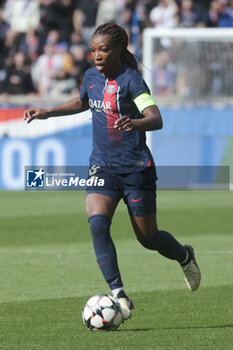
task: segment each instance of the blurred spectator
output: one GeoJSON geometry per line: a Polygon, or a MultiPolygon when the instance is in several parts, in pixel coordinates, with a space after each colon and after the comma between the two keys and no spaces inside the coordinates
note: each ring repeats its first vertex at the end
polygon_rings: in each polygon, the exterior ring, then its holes
{"type": "Polygon", "coordinates": [[[47,95],[50,93],[51,89],[52,80],[59,70],[60,71],[63,67],[63,60],[61,55],[60,54],[56,54],[55,49],[55,45],[53,44],[46,44],[44,47],[44,52],[38,59],[33,67],[33,71],[32,72],[33,76],[33,80],[37,88],[40,95],[47,95]]]}
{"type": "Polygon", "coordinates": [[[117,24],[121,26],[127,31],[130,40],[130,35],[132,20],[132,14],[134,10],[134,3],[130,2],[132,1],[127,1],[127,2],[124,7],[121,11],[118,19],[117,20],[117,24]]]}
{"type": "Polygon", "coordinates": [[[12,31],[20,33],[26,33],[30,28],[34,28],[38,27],[40,14],[39,11],[39,5],[37,0],[8,0],[5,4],[3,15],[4,15],[4,19],[8,22],[12,31]]]}
{"type": "Polygon", "coordinates": [[[208,11],[210,4],[212,0],[194,0],[193,2],[195,13],[197,13],[197,14],[199,21],[199,22],[204,23],[203,20],[203,14],[204,14],[208,11]]]}
{"type": "Polygon", "coordinates": [[[117,18],[119,14],[119,9],[115,1],[103,0],[101,0],[98,7],[96,19],[96,26],[98,26],[103,23],[108,22],[116,22],[117,18]]]}
{"type": "Polygon", "coordinates": [[[73,23],[75,31],[82,33],[83,38],[85,42],[89,45],[90,43],[91,37],[96,27],[96,19],[98,7],[98,2],[95,0],[81,0],[76,2],[76,8],[74,12],[73,19],[73,23]]]}
{"type": "Polygon", "coordinates": [[[82,36],[81,33],[77,32],[72,32],[71,34],[70,45],[70,49],[72,49],[72,46],[76,46],[77,45],[83,47],[87,52],[89,49],[89,45],[87,45],[84,41],[82,36]]]}
{"type": "Polygon", "coordinates": [[[233,27],[233,6],[232,1],[218,0],[213,0],[215,1],[211,1],[209,10],[205,13],[204,20],[207,27],[233,27]]]}
{"type": "MultiPolygon", "coordinates": [[[[0,0],[0,91],[6,90],[10,93],[17,93],[21,83],[23,93],[24,85],[27,94],[29,83],[24,84],[30,66],[27,62],[28,58],[33,64],[32,72],[35,85],[41,95],[54,94],[77,91],[80,87],[85,70],[91,65],[89,48],[91,36],[97,25],[106,21],[112,21],[124,27],[129,35],[129,48],[141,60],[142,34],[144,28],[153,26],[157,28],[194,27],[200,26],[213,27],[233,27],[233,0],[80,0],[0,0]]],[[[171,41],[164,39],[160,41],[160,47],[156,63],[156,71],[155,76],[157,80],[156,90],[162,94],[170,94],[174,89],[174,80],[177,73],[172,65],[173,57],[171,53],[172,48],[171,41]],[[165,47],[170,54],[165,54],[165,47]]],[[[229,75],[220,78],[223,82],[219,88],[220,65],[215,64],[218,60],[213,56],[213,62],[209,59],[209,76],[214,75],[214,79],[208,78],[214,88],[212,94],[218,93],[225,85],[230,86],[232,80],[229,75]],[[228,83],[224,83],[227,79],[228,83]]],[[[182,96],[187,96],[191,93],[183,82],[186,81],[186,72],[182,73],[182,67],[186,65],[182,65],[177,76],[176,90],[182,91],[182,96]]],[[[196,76],[196,71],[190,66],[187,73],[196,76]]],[[[203,76],[203,81],[199,85],[206,89],[203,76]]]]}
{"type": "Polygon", "coordinates": [[[0,63],[0,93],[2,93],[3,83],[6,77],[5,62],[5,58],[6,51],[4,54],[5,49],[5,45],[6,35],[9,25],[3,20],[2,15],[2,10],[0,7],[0,58],[1,56],[0,63]]]}
{"type": "Polygon", "coordinates": [[[172,62],[169,52],[164,50],[160,52],[155,55],[155,61],[154,82],[155,94],[159,96],[168,96],[175,92],[176,78],[176,72],[174,64],[172,62]]]}
{"type": "Polygon", "coordinates": [[[10,65],[13,63],[13,57],[16,52],[19,51],[20,43],[20,38],[19,34],[8,29],[6,33],[4,46],[1,49],[1,59],[4,63],[5,66],[10,65]]]}
{"type": "Polygon", "coordinates": [[[73,89],[74,87],[74,79],[72,79],[71,74],[73,70],[73,62],[72,57],[68,49],[68,45],[64,42],[56,43],[47,41],[49,42],[44,46],[44,54],[41,55],[36,62],[33,67],[33,79],[40,95],[49,95],[59,91],[60,93],[64,93],[73,89]],[[59,83],[56,87],[56,82],[59,83]]]}
{"type": "Polygon", "coordinates": [[[63,67],[65,71],[65,72],[69,73],[72,71],[73,67],[73,61],[71,53],[69,52],[69,48],[67,43],[63,42],[61,42],[56,45],[55,50],[56,54],[61,56],[62,57],[63,67]]]}
{"type": "Polygon", "coordinates": [[[59,69],[56,74],[53,78],[51,82],[50,95],[54,96],[58,96],[62,94],[70,94],[72,91],[76,86],[76,81],[70,74],[66,72],[64,68],[59,69]]]}
{"type": "Polygon", "coordinates": [[[150,17],[151,23],[157,28],[173,28],[178,26],[178,16],[177,18],[178,11],[178,7],[175,1],[173,0],[161,0],[157,3],[159,4],[151,10],[150,17]]]}
{"type": "Polygon", "coordinates": [[[195,13],[193,0],[181,0],[180,15],[181,23],[182,27],[194,27],[198,21],[198,15],[196,11],[195,13]]]}
{"type": "Polygon", "coordinates": [[[0,7],[0,54],[2,49],[3,48],[6,37],[7,30],[9,29],[9,25],[3,18],[3,11],[0,7]]]}
{"type": "Polygon", "coordinates": [[[126,3],[127,0],[115,0],[115,2],[119,10],[121,10],[125,7],[126,3]]]}
{"type": "Polygon", "coordinates": [[[33,62],[37,59],[38,55],[38,48],[39,42],[38,37],[36,34],[35,29],[32,28],[27,31],[25,38],[25,44],[26,48],[25,51],[28,55],[32,62],[33,60],[33,62]]]}
{"type": "Polygon", "coordinates": [[[218,27],[219,21],[219,14],[221,5],[219,1],[217,0],[213,0],[212,2],[211,0],[210,6],[207,12],[204,16],[204,21],[207,27],[218,27]]]}
{"type": "Polygon", "coordinates": [[[9,66],[7,70],[6,77],[3,84],[3,93],[11,94],[15,95],[22,94],[22,92],[25,94],[29,94],[35,92],[35,90],[32,82],[30,70],[30,66],[26,61],[26,55],[22,52],[17,52],[14,56],[12,65],[9,66]]]}
{"type": "Polygon", "coordinates": [[[48,31],[46,39],[45,44],[54,44],[54,45],[58,44],[60,40],[59,31],[56,29],[50,29],[52,30],[48,31]]]}
{"type": "Polygon", "coordinates": [[[5,43],[7,32],[9,27],[8,23],[3,20],[2,15],[2,10],[0,7],[0,58],[1,56],[0,65],[0,93],[2,93],[3,83],[6,77],[5,60],[7,56],[7,52],[5,47],[5,43]]]}
{"type": "Polygon", "coordinates": [[[232,19],[233,17],[233,0],[230,0],[228,5],[228,9],[227,7],[229,13],[232,19]]]}
{"type": "Polygon", "coordinates": [[[57,0],[39,0],[40,6],[40,24],[38,28],[38,32],[40,44],[40,54],[43,53],[43,47],[49,31],[54,29],[58,29],[59,25],[59,21],[58,23],[59,18],[58,9],[58,5],[57,0]]]}
{"type": "Polygon", "coordinates": [[[74,45],[71,47],[71,51],[73,58],[73,66],[72,75],[75,79],[77,88],[80,89],[85,71],[89,68],[90,68],[90,63],[88,62],[85,50],[82,46],[74,45]]]}
{"type": "MultiPolygon", "coordinates": [[[[233,27],[233,12],[232,14],[233,7],[231,7],[230,6],[230,2],[225,0],[220,0],[221,6],[220,5],[219,17],[219,21],[218,26],[221,27],[233,27]],[[229,7],[228,5],[229,2],[229,7]]],[[[232,6],[232,2],[231,1],[231,6],[232,6]]]]}
{"type": "Polygon", "coordinates": [[[73,0],[58,0],[57,6],[58,4],[57,10],[58,16],[57,21],[59,26],[58,27],[60,40],[63,41],[69,42],[70,38],[70,33],[72,33],[74,29],[73,26],[73,13],[75,8],[75,4],[73,0]]]}

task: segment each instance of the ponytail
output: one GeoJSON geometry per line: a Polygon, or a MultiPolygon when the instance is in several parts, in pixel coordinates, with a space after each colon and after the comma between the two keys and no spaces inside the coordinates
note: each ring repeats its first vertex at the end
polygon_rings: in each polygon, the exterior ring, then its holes
{"type": "Polygon", "coordinates": [[[124,50],[123,48],[121,59],[122,57],[122,63],[125,63],[132,68],[136,70],[138,70],[138,65],[134,55],[126,48],[124,50]]]}
{"type": "Polygon", "coordinates": [[[114,42],[116,47],[121,47],[122,49],[122,54],[121,59],[122,63],[124,63],[128,65],[132,68],[136,70],[138,70],[138,65],[136,60],[133,54],[127,49],[128,45],[128,37],[126,31],[121,27],[113,23],[106,23],[102,24],[97,28],[93,34],[93,36],[96,35],[109,35],[114,42]]]}

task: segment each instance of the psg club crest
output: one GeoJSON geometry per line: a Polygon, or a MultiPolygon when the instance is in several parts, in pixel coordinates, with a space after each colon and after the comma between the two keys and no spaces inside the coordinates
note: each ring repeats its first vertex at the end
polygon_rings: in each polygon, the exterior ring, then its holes
{"type": "Polygon", "coordinates": [[[107,88],[107,93],[110,94],[114,93],[115,91],[115,86],[113,85],[109,85],[107,88]]]}

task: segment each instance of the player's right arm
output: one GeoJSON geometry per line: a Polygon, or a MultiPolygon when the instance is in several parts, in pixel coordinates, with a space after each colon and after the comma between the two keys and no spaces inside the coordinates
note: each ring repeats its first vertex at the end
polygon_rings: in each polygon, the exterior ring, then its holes
{"type": "Polygon", "coordinates": [[[50,108],[31,108],[27,110],[24,111],[24,120],[28,123],[29,123],[35,119],[47,119],[51,117],[63,116],[68,115],[79,113],[85,111],[89,109],[89,107],[88,103],[80,99],[80,97],[76,97],[61,105],[50,108]]]}

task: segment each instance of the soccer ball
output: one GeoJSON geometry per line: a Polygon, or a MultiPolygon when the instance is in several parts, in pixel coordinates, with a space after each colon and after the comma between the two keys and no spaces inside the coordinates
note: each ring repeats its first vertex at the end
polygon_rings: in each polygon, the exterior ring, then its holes
{"type": "Polygon", "coordinates": [[[101,295],[96,295],[90,298],[85,305],[82,314],[82,318],[85,325],[92,331],[103,330],[107,331],[111,331],[115,330],[119,327],[122,322],[122,314],[120,305],[116,299],[109,295],[103,294],[99,294],[101,295]]]}

